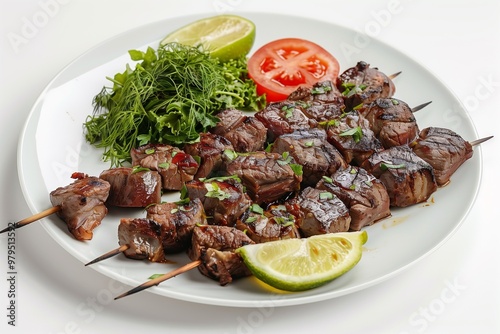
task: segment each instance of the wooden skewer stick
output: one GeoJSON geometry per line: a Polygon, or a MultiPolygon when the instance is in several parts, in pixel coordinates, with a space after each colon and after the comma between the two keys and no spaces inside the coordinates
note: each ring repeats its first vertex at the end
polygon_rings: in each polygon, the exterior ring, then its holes
{"type": "Polygon", "coordinates": [[[85,264],[85,266],[87,266],[101,261],[112,257],[121,253],[125,251],[131,247],[127,244],[125,244],[104,254],[85,264]]]}
{"type": "Polygon", "coordinates": [[[489,136],[487,137],[481,138],[473,141],[469,143],[472,145],[470,146],[475,146],[480,144],[492,138],[493,138],[493,136],[489,136]]]}
{"type": "Polygon", "coordinates": [[[31,223],[43,218],[57,212],[61,210],[61,206],[55,206],[48,209],[29,217],[15,223],[0,231],[0,234],[5,232],[8,231],[20,228],[31,223]]]}
{"type": "Polygon", "coordinates": [[[124,293],[114,298],[116,300],[128,296],[146,289],[159,284],[164,281],[183,273],[188,271],[197,267],[201,264],[201,260],[196,260],[185,265],[170,272],[150,280],[124,293]]]}
{"type": "Polygon", "coordinates": [[[394,73],[388,76],[388,78],[392,80],[393,79],[397,77],[398,75],[402,73],[402,71],[401,71],[394,73]]]}
{"type": "Polygon", "coordinates": [[[416,106],[410,109],[414,113],[424,108],[433,102],[431,101],[424,103],[416,106]]]}

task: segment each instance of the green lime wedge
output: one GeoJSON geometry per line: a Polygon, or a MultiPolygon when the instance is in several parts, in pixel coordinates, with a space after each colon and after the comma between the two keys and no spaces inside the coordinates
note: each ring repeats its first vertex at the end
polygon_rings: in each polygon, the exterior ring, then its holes
{"type": "Polygon", "coordinates": [[[244,246],[236,250],[242,257],[249,270],[260,280],[275,288],[288,291],[302,291],[317,287],[329,282],[352,269],[360,261],[362,254],[362,247],[366,242],[368,237],[366,230],[356,232],[348,232],[324,234],[301,239],[289,239],[244,246]]]}
{"type": "Polygon", "coordinates": [[[159,44],[162,45],[172,42],[193,46],[201,46],[214,57],[218,58],[222,61],[225,61],[247,55],[254,43],[256,30],[254,23],[249,20],[239,16],[233,15],[218,15],[193,22],[176,30],[165,37],[159,44]]]}

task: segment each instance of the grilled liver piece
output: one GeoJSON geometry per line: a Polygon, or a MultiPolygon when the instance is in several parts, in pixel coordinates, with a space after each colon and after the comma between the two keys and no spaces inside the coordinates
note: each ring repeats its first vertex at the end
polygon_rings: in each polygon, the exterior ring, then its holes
{"type": "Polygon", "coordinates": [[[375,153],[360,166],[365,169],[380,180],[385,186],[389,194],[391,206],[398,207],[405,207],[426,201],[437,188],[433,169],[431,165],[419,157],[406,145],[389,148],[379,153],[375,153]]]}
{"type": "Polygon", "coordinates": [[[327,190],[334,194],[348,207],[351,218],[350,230],[357,231],[366,226],[371,225],[376,222],[391,215],[390,208],[390,199],[384,184],[372,175],[362,168],[353,166],[348,167],[337,171],[329,177],[325,177],[317,184],[316,188],[322,190],[327,190]]]}
{"type": "Polygon", "coordinates": [[[188,253],[189,257],[192,261],[199,260],[202,262],[198,267],[199,271],[204,275],[218,281],[220,285],[225,285],[232,282],[236,278],[252,275],[244,263],[240,255],[234,252],[237,248],[254,243],[245,233],[233,227],[210,225],[203,226],[196,226],[193,231],[191,246],[188,253]]]}
{"type": "Polygon", "coordinates": [[[453,174],[464,162],[472,157],[473,153],[472,146],[459,135],[451,130],[443,128],[433,127],[429,127],[421,131],[418,138],[413,142],[410,145],[416,155],[429,163],[433,168],[438,186],[442,186],[448,183],[453,174]]]}
{"type": "Polygon", "coordinates": [[[136,171],[132,168],[126,167],[119,167],[103,171],[100,175],[101,178],[109,182],[111,186],[110,194],[106,202],[107,205],[122,207],[147,207],[148,205],[161,202],[161,176],[157,171],[145,170],[140,170],[136,171]]]}
{"type": "Polygon", "coordinates": [[[184,183],[193,179],[199,167],[195,159],[190,155],[176,147],[164,144],[148,144],[131,150],[132,166],[139,166],[159,172],[162,180],[162,189],[169,190],[179,190],[183,187],[184,183]]]}
{"type": "Polygon", "coordinates": [[[90,177],[82,173],[74,173],[72,177],[78,179],[67,186],[57,188],[49,194],[50,199],[52,206],[60,206],[60,210],[55,214],[65,222],[70,233],[78,240],[83,241],[92,239],[94,229],[99,226],[102,220],[107,215],[108,210],[104,204],[109,195],[110,189],[110,184],[106,181],[96,177],[90,177]]]}

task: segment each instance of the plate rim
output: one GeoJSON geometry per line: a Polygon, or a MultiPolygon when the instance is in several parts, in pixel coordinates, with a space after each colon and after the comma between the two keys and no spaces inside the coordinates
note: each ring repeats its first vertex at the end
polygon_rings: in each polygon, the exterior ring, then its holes
{"type": "MultiPolygon", "coordinates": [[[[377,278],[368,281],[360,285],[327,293],[322,295],[302,296],[298,293],[292,298],[267,301],[242,301],[222,299],[215,299],[208,297],[202,298],[198,297],[194,300],[182,294],[167,294],[159,287],[152,287],[148,292],[179,300],[196,303],[229,307],[238,307],[287,306],[306,304],[340,297],[371,287],[398,275],[429,256],[443,245],[457,232],[469,215],[476,202],[483,178],[483,162],[482,151],[480,147],[474,147],[474,155],[478,161],[478,174],[475,188],[470,201],[463,215],[446,236],[416,259],[397,269],[377,278]]],[[[182,19],[191,20],[211,16],[209,13],[182,15],[159,20],[137,27],[129,29],[98,43],[90,48],[61,68],[46,85],[33,104],[20,132],[17,147],[17,170],[23,196],[30,210],[33,214],[37,212],[37,207],[29,193],[26,181],[27,174],[24,168],[25,152],[30,127],[36,127],[34,123],[40,116],[40,111],[37,107],[43,105],[43,98],[52,87],[55,82],[74,64],[84,57],[98,49],[135,31],[158,25],[163,22],[182,19]]],[[[462,101],[458,98],[455,92],[438,77],[431,72],[426,66],[408,55],[379,39],[372,37],[377,43],[405,57],[419,67],[423,69],[447,91],[453,96],[454,102],[458,104],[477,138],[477,129],[462,101]]],[[[274,13],[265,13],[258,11],[234,12],[242,17],[257,15],[292,18],[313,22],[318,22],[355,32],[352,28],[322,19],[317,19],[305,16],[274,13]]],[[[108,277],[129,285],[134,285],[136,281],[120,275],[99,264],[92,267],[92,269],[108,277]]],[[[47,234],[63,248],[68,251],[61,240],[55,237],[44,222],[42,226],[47,234]]],[[[78,256],[70,252],[71,256],[76,257],[81,263],[86,260],[83,255],[78,256]]],[[[37,172],[41,173],[39,164],[37,164],[37,172]]]]}

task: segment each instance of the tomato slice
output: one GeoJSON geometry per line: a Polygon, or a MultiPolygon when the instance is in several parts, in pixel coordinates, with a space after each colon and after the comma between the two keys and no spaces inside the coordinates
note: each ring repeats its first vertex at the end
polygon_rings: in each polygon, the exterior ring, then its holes
{"type": "Polygon", "coordinates": [[[286,38],[273,41],[264,45],[255,52],[249,59],[247,64],[249,76],[253,79],[256,84],[258,94],[266,94],[267,102],[281,101],[287,98],[289,94],[296,90],[300,86],[311,86],[319,81],[330,80],[335,80],[339,73],[339,64],[336,58],[319,45],[307,40],[295,38],[286,38]]]}

